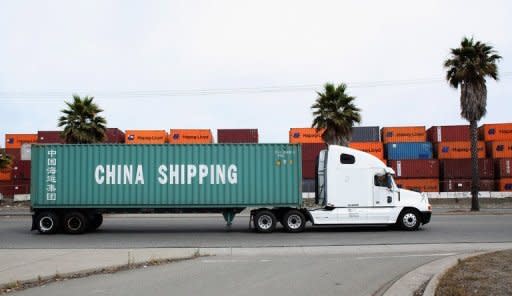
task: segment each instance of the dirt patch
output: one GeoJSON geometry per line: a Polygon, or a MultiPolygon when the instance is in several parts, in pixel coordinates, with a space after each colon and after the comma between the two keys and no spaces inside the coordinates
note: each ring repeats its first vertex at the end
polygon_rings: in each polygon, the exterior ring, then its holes
{"type": "Polygon", "coordinates": [[[506,250],[477,256],[460,261],[457,265],[451,268],[441,279],[435,293],[436,296],[459,296],[494,295],[498,296],[505,295],[512,295],[512,250],[506,250]]]}

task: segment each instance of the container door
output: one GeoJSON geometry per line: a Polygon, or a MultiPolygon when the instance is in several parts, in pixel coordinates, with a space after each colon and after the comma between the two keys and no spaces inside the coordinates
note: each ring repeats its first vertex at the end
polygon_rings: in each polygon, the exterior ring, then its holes
{"type": "Polygon", "coordinates": [[[369,208],[368,213],[368,223],[387,223],[395,205],[397,201],[398,196],[398,192],[394,190],[393,180],[391,176],[387,174],[376,173],[374,176],[373,199],[373,207],[369,208]]]}

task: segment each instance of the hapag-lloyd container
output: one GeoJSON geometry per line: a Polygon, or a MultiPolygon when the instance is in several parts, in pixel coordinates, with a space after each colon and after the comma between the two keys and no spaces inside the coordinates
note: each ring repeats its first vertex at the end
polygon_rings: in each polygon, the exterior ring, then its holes
{"type": "MultiPolygon", "coordinates": [[[[440,182],[442,191],[445,192],[467,192],[471,191],[471,187],[472,181],[471,179],[447,179],[449,180],[444,180],[440,182]]],[[[496,186],[494,180],[487,180],[483,179],[485,180],[480,180],[479,187],[479,191],[494,191],[496,186]]]]}
{"type": "Polygon", "coordinates": [[[84,208],[88,207],[105,208],[210,208],[223,209],[253,206],[288,206],[298,207],[302,205],[301,184],[301,145],[279,144],[242,144],[162,145],[114,145],[92,144],[90,145],[33,145],[32,150],[32,208],[84,208]],[[55,175],[55,183],[50,182],[55,175]]]}
{"type": "Polygon", "coordinates": [[[165,130],[126,130],[125,137],[125,144],[162,144],[166,143],[167,139],[167,134],[165,130]]]}
{"type": "Polygon", "coordinates": [[[37,143],[52,144],[64,144],[65,140],[61,137],[61,131],[38,131],[37,136],[37,143]]]}
{"type": "MultiPolygon", "coordinates": [[[[464,159],[471,158],[471,142],[442,142],[434,144],[435,150],[434,148],[436,158],[441,159],[464,159]]],[[[486,154],[485,143],[480,140],[477,144],[478,154],[478,158],[485,158],[486,154]]]]}
{"type": "Polygon", "coordinates": [[[357,127],[353,127],[352,129],[351,140],[353,142],[379,142],[380,140],[380,131],[378,126],[370,126],[366,127],[364,126],[361,126],[357,127]]]}
{"type": "Polygon", "coordinates": [[[410,126],[406,127],[383,127],[381,130],[381,134],[382,142],[386,144],[387,143],[393,143],[416,142],[426,142],[426,133],[425,126],[410,126]]]}
{"type": "MultiPolygon", "coordinates": [[[[471,159],[444,159],[446,160],[441,160],[440,165],[441,178],[446,179],[470,179],[472,176],[472,168],[471,159]]],[[[494,164],[492,159],[478,159],[478,166],[480,179],[494,179],[494,164]]]]}
{"type": "Polygon", "coordinates": [[[324,143],[324,140],[322,139],[322,135],[324,131],[323,129],[318,130],[318,131],[314,128],[290,128],[289,133],[289,143],[324,143]]]}
{"type": "Polygon", "coordinates": [[[257,129],[217,129],[217,142],[220,143],[258,143],[259,138],[257,129]]]}
{"type": "Polygon", "coordinates": [[[503,123],[499,124],[486,124],[482,125],[479,129],[479,134],[480,140],[488,141],[505,140],[512,140],[512,123],[503,123]]]}
{"type": "Polygon", "coordinates": [[[500,191],[512,191],[512,178],[502,178],[497,181],[497,190],[500,191]]]}
{"type": "Polygon", "coordinates": [[[7,169],[7,168],[5,169],[0,169],[0,181],[10,181],[12,178],[12,169],[7,169]]]}
{"type": "Polygon", "coordinates": [[[389,143],[385,145],[385,151],[386,159],[391,160],[419,159],[433,159],[432,144],[429,142],[422,142],[420,143],[389,143]]]}
{"type": "Polygon", "coordinates": [[[510,158],[508,159],[496,159],[495,162],[495,174],[497,178],[512,178],[512,159],[510,158]]]}
{"type": "Polygon", "coordinates": [[[508,141],[496,141],[488,142],[486,143],[486,147],[487,157],[498,159],[501,158],[512,158],[512,140],[508,141]]]}
{"type": "Polygon", "coordinates": [[[169,134],[168,141],[171,144],[209,144],[213,143],[213,137],[210,129],[171,129],[169,134]]]}
{"type": "Polygon", "coordinates": [[[450,141],[470,141],[470,134],[469,125],[455,125],[451,126],[433,126],[427,130],[427,141],[434,143],[450,141]]]}
{"type": "Polygon", "coordinates": [[[37,141],[37,134],[5,134],[5,148],[10,149],[17,149],[21,148],[22,145],[26,143],[36,143],[37,141]]]}
{"type": "Polygon", "coordinates": [[[350,142],[348,146],[348,147],[362,151],[373,155],[381,160],[384,160],[384,147],[382,143],[380,142],[350,142]]]}
{"type": "Polygon", "coordinates": [[[428,160],[393,160],[388,162],[389,166],[394,170],[397,178],[424,178],[439,179],[439,161],[435,159],[430,159],[428,160]]]}
{"type": "Polygon", "coordinates": [[[434,178],[435,179],[421,178],[417,179],[411,178],[396,178],[395,181],[398,187],[415,191],[422,192],[439,192],[439,180],[434,178]]]}

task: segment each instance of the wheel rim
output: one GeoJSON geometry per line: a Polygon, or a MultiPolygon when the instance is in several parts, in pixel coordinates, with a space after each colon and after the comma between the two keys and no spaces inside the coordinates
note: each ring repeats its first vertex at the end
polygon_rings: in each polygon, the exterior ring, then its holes
{"type": "Polygon", "coordinates": [[[51,231],[54,225],[53,219],[50,217],[44,216],[46,217],[41,218],[39,224],[41,230],[45,232],[50,231],[51,231]]]}
{"type": "Polygon", "coordinates": [[[287,219],[287,224],[290,229],[294,229],[295,230],[300,228],[302,224],[302,219],[299,215],[293,214],[294,215],[290,215],[287,219]]]}
{"type": "Polygon", "coordinates": [[[404,225],[409,228],[414,227],[417,223],[417,218],[415,214],[411,213],[408,213],[404,215],[403,220],[402,220],[404,225]]]}
{"type": "Polygon", "coordinates": [[[258,219],[258,225],[260,229],[267,230],[271,228],[273,224],[272,220],[273,220],[271,216],[267,215],[261,215],[258,219]]]}
{"type": "Polygon", "coordinates": [[[78,217],[72,216],[74,217],[70,217],[67,221],[67,225],[70,230],[75,231],[79,230],[80,229],[82,225],[82,221],[78,217]]]}

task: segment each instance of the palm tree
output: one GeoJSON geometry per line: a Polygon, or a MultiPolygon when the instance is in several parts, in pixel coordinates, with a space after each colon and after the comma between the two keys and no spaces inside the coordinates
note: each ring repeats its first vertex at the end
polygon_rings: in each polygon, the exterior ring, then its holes
{"type": "Polygon", "coordinates": [[[65,114],[58,119],[58,126],[60,127],[64,126],[64,129],[61,135],[65,139],[66,143],[75,144],[85,144],[102,142],[105,138],[106,126],[106,119],[98,115],[102,110],[93,101],[94,98],[86,96],[82,99],[77,95],[73,95],[73,102],[65,102],[68,108],[60,111],[65,114]]]}
{"type": "Polygon", "coordinates": [[[11,166],[12,162],[12,158],[4,152],[6,151],[4,150],[0,150],[0,169],[3,169],[8,168],[11,166]]]}
{"type": "Polygon", "coordinates": [[[318,97],[312,106],[314,118],[312,126],[318,130],[325,129],[322,135],[323,140],[328,144],[347,145],[350,139],[353,125],[361,122],[360,109],[354,103],[355,97],[351,96],[346,93],[347,85],[343,83],[337,86],[327,83],[324,87],[324,93],[317,92],[318,97]]]}
{"type": "Polygon", "coordinates": [[[497,63],[501,58],[493,48],[493,47],[479,41],[475,41],[471,38],[464,37],[460,44],[460,47],[451,49],[451,57],[445,61],[444,66],[447,70],[446,79],[451,86],[456,89],[460,86],[461,90],[460,98],[461,116],[470,122],[471,147],[472,169],[472,183],[471,187],[472,201],[471,211],[479,211],[478,193],[479,189],[478,161],[477,148],[477,123],[486,113],[487,90],[486,85],[486,76],[498,81],[498,70],[497,63]]]}

